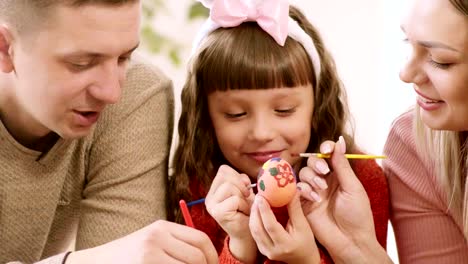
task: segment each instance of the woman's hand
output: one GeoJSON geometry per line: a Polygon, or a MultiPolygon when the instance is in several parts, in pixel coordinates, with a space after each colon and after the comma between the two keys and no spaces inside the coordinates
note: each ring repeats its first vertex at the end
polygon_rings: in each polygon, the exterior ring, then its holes
{"type": "Polygon", "coordinates": [[[267,201],[261,196],[257,194],[251,213],[249,225],[253,236],[260,252],[272,260],[282,261],[288,263],[320,263],[320,255],[312,231],[302,210],[298,192],[287,206],[288,210],[289,220],[285,228],[277,221],[267,201]]]}
{"type": "Polygon", "coordinates": [[[200,263],[209,264],[218,264],[218,256],[215,248],[206,234],[198,230],[182,225],[166,221],[160,220],[150,225],[122,238],[97,247],[85,250],[74,252],[67,258],[66,264],[109,263],[137,264],[178,263],[189,263],[196,264],[200,263]]]}
{"type": "Polygon", "coordinates": [[[252,262],[256,259],[257,249],[254,241],[251,235],[248,224],[251,207],[254,199],[254,194],[250,187],[251,182],[249,178],[246,174],[240,174],[230,167],[226,165],[222,165],[219,169],[213,181],[206,198],[205,203],[208,212],[229,236],[229,248],[234,257],[243,262],[252,262]]]}
{"type": "Polygon", "coordinates": [[[348,161],[345,157],[346,147],[343,137],[337,142],[324,142],[321,146],[321,151],[327,150],[323,153],[332,153],[331,162],[332,172],[326,176],[329,188],[320,188],[317,178],[321,178],[325,176],[324,160],[313,157],[308,159],[308,166],[302,169],[299,174],[301,182],[300,186],[303,199],[303,209],[316,237],[331,255],[335,262],[349,263],[367,261],[377,261],[381,264],[383,260],[390,260],[378,242],[376,236],[370,203],[364,188],[354,173],[348,161]]]}

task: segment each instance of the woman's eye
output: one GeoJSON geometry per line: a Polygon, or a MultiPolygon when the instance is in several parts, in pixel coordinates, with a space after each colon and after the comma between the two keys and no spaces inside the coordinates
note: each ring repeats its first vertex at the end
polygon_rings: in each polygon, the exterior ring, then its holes
{"type": "Polygon", "coordinates": [[[241,113],[225,113],[225,116],[228,118],[232,119],[239,118],[245,115],[247,113],[243,112],[241,113]]]}
{"type": "Polygon", "coordinates": [[[430,59],[429,62],[433,67],[441,69],[447,69],[453,64],[451,63],[441,63],[437,62],[432,59],[430,59]]]}
{"type": "Polygon", "coordinates": [[[428,55],[428,61],[430,65],[436,68],[441,69],[446,69],[453,65],[453,63],[445,63],[439,62],[439,61],[434,59],[433,55],[430,52],[428,55]]]}

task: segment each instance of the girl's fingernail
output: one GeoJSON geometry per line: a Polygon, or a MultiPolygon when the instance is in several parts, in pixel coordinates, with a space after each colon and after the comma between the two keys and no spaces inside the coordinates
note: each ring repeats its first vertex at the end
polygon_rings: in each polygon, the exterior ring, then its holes
{"type": "Polygon", "coordinates": [[[328,188],[328,186],[325,180],[319,177],[314,177],[313,179],[316,184],[322,189],[323,189],[323,190],[328,188]]]}
{"type": "Polygon", "coordinates": [[[330,172],[330,170],[327,163],[323,160],[318,160],[315,164],[316,167],[319,172],[323,174],[326,174],[330,172]]]}
{"type": "Polygon", "coordinates": [[[255,200],[256,200],[257,205],[260,207],[264,206],[264,202],[262,198],[259,196],[257,196],[255,200]]]}
{"type": "Polygon", "coordinates": [[[296,186],[297,188],[297,190],[302,191],[302,188],[300,186],[296,186]]]}
{"type": "Polygon", "coordinates": [[[316,193],[316,192],[312,191],[310,193],[311,198],[317,202],[320,202],[321,200],[320,196],[316,193]]]}
{"type": "Polygon", "coordinates": [[[346,152],[346,144],[344,139],[343,136],[340,136],[339,139],[340,149],[342,154],[345,154],[346,152]]]}

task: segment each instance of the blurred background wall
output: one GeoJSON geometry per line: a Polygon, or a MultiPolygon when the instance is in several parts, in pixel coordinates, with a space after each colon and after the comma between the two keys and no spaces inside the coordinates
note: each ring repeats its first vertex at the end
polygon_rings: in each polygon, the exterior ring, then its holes
{"type": "MultiPolygon", "coordinates": [[[[356,0],[352,1],[336,0],[319,1],[301,0],[290,1],[301,8],[313,24],[318,27],[328,48],[334,56],[340,75],[346,87],[352,116],[354,120],[357,143],[368,153],[381,154],[388,131],[393,119],[413,104],[414,98],[412,88],[398,80],[398,72],[405,60],[405,49],[402,42],[403,36],[399,27],[399,23],[405,0],[356,0]]],[[[143,30],[145,40],[140,50],[148,58],[162,69],[174,82],[176,101],[176,125],[180,109],[179,95],[185,79],[186,65],[191,50],[191,42],[204,19],[196,16],[204,13],[192,8],[194,0],[146,0],[146,23],[151,26],[143,30]]],[[[391,225],[389,228],[388,251],[393,260],[397,263],[397,255],[391,225]]]]}

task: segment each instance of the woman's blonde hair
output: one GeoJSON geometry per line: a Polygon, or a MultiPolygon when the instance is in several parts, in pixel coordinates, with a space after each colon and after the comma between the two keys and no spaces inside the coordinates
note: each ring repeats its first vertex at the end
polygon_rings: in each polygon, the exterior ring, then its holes
{"type": "Polygon", "coordinates": [[[178,205],[179,199],[192,200],[200,197],[192,197],[190,184],[202,185],[202,192],[208,190],[216,171],[221,164],[229,164],[224,158],[219,148],[209,115],[207,99],[209,94],[215,91],[222,91],[238,89],[267,89],[277,87],[294,87],[312,84],[315,103],[313,112],[311,138],[307,151],[317,151],[320,143],[326,140],[337,140],[340,135],[346,135],[351,150],[353,139],[345,133],[348,114],[344,90],[337,74],[333,60],[325,48],[317,31],[297,8],[290,7],[290,17],[295,20],[313,40],[321,59],[321,72],[319,84],[313,85],[316,81],[313,66],[310,58],[301,44],[289,37],[283,47],[278,44],[254,22],[247,22],[233,28],[220,28],[208,35],[195,55],[190,65],[187,79],[182,91],[181,100],[182,110],[178,126],[179,140],[173,159],[174,175],[169,179],[167,206],[168,220],[183,222],[178,205]]]}
{"type": "Polygon", "coordinates": [[[420,151],[428,161],[432,159],[435,163],[435,171],[437,179],[442,186],[447,195],[448,206],[447,210],[452,209],[458,219],[462,219],[464,236],[468,239],[468,205],[467,170],[468,166],[467,145],[467,132],[463,132],[440,130],[433,130],[426,126],[422,121],[419,113],[420,109],[417,105],[415,108],[415,125],[416,143],[420,151]]]}

